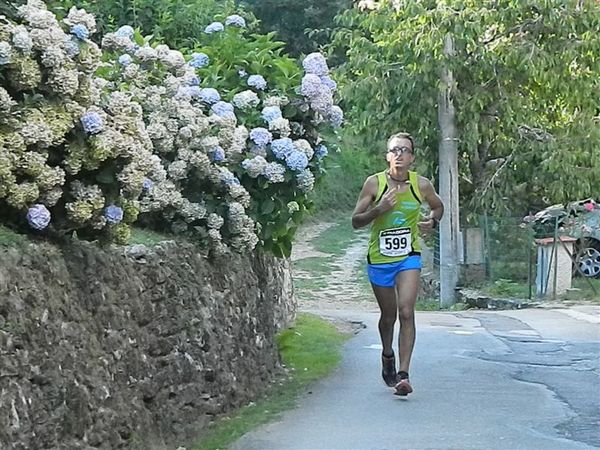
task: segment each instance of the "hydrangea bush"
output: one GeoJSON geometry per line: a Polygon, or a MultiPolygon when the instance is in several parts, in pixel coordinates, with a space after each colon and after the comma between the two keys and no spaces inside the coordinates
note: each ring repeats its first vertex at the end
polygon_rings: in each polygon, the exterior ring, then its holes
{"type": "Polygon", "coordinates": [[[15,21],[0,16],[0,218],[3,222],[36,230],[60,233],[74,231],[83,236],[98,237],[122,243],[128,240],[130,225],[137,216],[136,201],[142,187],[151,154],[150,139],[141,120],[141,108],[120,91],[102,96],[102,81],[93,76],[101,61],[101,49],[88,38],[96,31],[95,17],[73,7],[62,21],[58,21],[41,0],[30,0],[18,9],[15,21]],[[124,212],[118,217],[110,213],[111,207],[120,209],[124,212]]]}
{"type": "Polygon", "coordinates": [[[309,196],[316,182],[323,174],[323,162],[328,152],[326,143],[322,141],[323,131],[341,126],[343,121],[343,111],[333,103],[337,86],[330,76],[326,60],[320,53],[309,54],[300,64],[281,54],[282,43],[276,42],[268,35],[249,35],[243,26],[231,27],[226,19],[224,30],[207,34],[194,51],[205,55],[211,62],[195,69],[202,89],[209,88],[218,91],[221,100],[231,104],[238,124],[245,126],[249,133],[242,161],[230,161],[228,167],[251,195],[249,214],[259,225],[258,236],[262,245],[278,254],[290,254],[293,235],[305,211],[310,205],[309,196]]]}
{"type": "Polygon", "coordinates": [[[335,85],[322,54],[307,55],[301,66],[281,53],[281,45],[270,37],[247,33],[245,19],[237,14],[207,25],[197,47],[185,53],[155,42],[126,25],[102,37],[102,52],[89,38],[95,31],[94,17],[74,8],[61,23],[38,1],[31,0],[19,10],[19,21],[0,20],[0,206],[9,206],[31,230],[77,231],[79,235],[93,238],[100,235],[119,243],[126,243],[133,221],[158,230],[191,235],[217,253],[247,251],[259,244],[279,255],[290,255],[292,237],[304,211],[310,206],[309,195],[322,172],[328,148],[321,138],[324,129],[341,126],[344,114],[334,103],[335,85]]]}

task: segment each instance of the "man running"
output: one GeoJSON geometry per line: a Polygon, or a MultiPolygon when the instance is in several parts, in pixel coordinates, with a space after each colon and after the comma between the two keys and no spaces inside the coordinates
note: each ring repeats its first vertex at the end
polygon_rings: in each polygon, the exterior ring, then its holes
{"type": "Polygon", "coordinates": [[[444,208],[440,198],[429,180],[408,169],[415,160],[413,139],[408,133],[397,133],[390,137],[387,144],[386,159],[389,165],[389,169],[367,177],[352,215],[353,228],[360,228],[372,223],[368,251],[368,276],[380,309],[379,331],[383,348],[382,355],[382,377],[387,385],[396,389],[395,394],[405,396],[413,391],[409,381],[409,367],[415,340],[415,326],[414,311],[420,284],[421,257],[418,231],[426,232],[436,228],[443,215],[444,208]],[[393,344],[394,326],[399,315],[400,330],[398,339],[399,369],[397,373],[393,344]],[[423,200],[428,204],[431,211],[429,218],[422,221],[420,215],[423,200]]]}

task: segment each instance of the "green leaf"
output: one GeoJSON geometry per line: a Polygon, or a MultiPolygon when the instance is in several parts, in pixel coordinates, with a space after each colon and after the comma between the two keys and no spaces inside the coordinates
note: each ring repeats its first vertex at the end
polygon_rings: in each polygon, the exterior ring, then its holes
{"type": "Polygon", "coordinates": [[[270,198],[264,199],[261,205],[261,213],[267,215],[268,215],[272,214],[275,208],[275,202],[270,198]]]}

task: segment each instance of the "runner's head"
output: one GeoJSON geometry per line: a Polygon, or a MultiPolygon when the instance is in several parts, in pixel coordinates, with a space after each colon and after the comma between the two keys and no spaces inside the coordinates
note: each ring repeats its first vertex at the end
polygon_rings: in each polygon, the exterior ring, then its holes
{"type": "Polygon", "coordinates": [[[414,142],[412,136],[407,133],[402,132],[391,135],[387,143],[386,159],[390,165],[390,167],[407,168],[414,162],[414,142]]]}

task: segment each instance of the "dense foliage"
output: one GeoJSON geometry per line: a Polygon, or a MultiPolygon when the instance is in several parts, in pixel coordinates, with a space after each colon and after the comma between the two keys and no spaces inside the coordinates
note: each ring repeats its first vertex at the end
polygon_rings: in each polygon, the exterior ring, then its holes
{"type": "Polygon", "coordinates": [[[201,37],[205,26],[214,20],[223,20],[229,15],[235,12],[234,0],[105,0],[101,1],[87,0],[52,0],[47,2],[57,14],[64,14],[73,6],[84,9],[95,16],[98,23],[99,36],[125,25],[130,25],[145,35],[152,35],[156,41],[164,43],[174,48],[193,47],[201,37]]]}
{"type": "Polygon", "coordinates": [[[403,0],[392,2],[370,2],[373,9],[347,11],[339,17],[340,28],[335,34],[333,51],[345,53],[348,60],[339,70],[342,95],[350,126],[365,148],[377,148],[386,136],[400,129],[413,132],[419,145],[418,159],[427,165],[430,176],[436,171],[438,142],[437,101],[440,70],[446,64],[452,68],[457,84],[453,97],[458,116],[461,187],[461,203],[470,212],[485,210],[523,212],[529,208],[597,195],[600,167],[600,137],[598,93],[600,66],[600,5],[596,2],[549,0],[534,3],[509,0],[492,2],[403,0]],[[445,61],[442,50],[444,37],[449,34],[454,39],[455,57],[445,61]]]}
{"type": "Polygon", "coordinates": [[[32,0],[18,9],[15,20],[3,19],[0,25],[0,93],[2,100],[0,135],[0,220],[13,226],[60,234],[75,231],[81,236],[123,243],[128,241],[129,225],[137,221],[153,228],[191,235],[217,252],[252,250],[258,243],[279,255],[289,255],[296,226],[309,204],[308,195],[323,172],[322,162],[327,153],[321,131],[342,125],[343,113],[334,103],[335,82],[329,78],[326,58],[316,53],[306,56],[301,70],[293,60],[281,55],[281,45],[267,36],[247,34],[245,19],[237,14],[206,25],[194,49],[184,53],[157,42],[126,25],[104,35],[101,49],[89,39],[96,30],[94,16],[73,7],[61,22],[40,1],[32,0]]]}
{"type": "Polygon", "coordinates": [[[275,31],[278,38],[286,43],[286,50],[291,54],[297,56],[317,51],[329,42],[330,36],[334,26],[334,17],[339,13],[351,7],[353,0],[330,0],[326,1],[314,0],[297,1],[293,0],[247,0],[242,3],[248,4],[249,8],[261,23],[261,32],[268,32],[275,31]]]}

